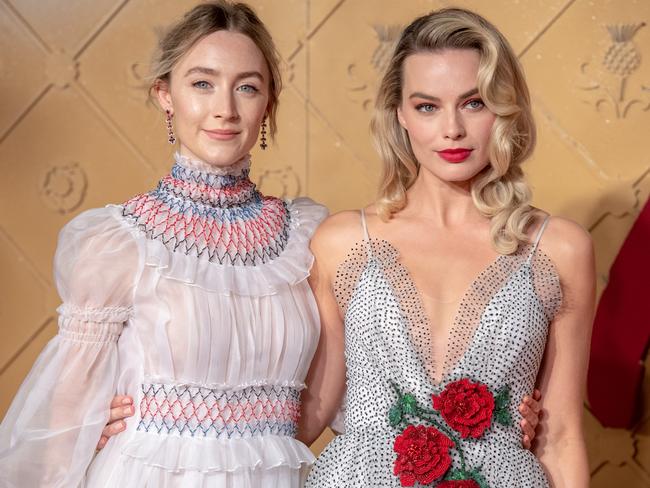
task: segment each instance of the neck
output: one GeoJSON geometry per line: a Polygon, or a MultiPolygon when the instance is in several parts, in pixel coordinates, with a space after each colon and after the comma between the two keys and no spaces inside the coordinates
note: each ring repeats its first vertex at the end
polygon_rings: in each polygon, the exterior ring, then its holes
{"type": "Polygon", "coordinates": [[[196,171],[201,173],[225,176],[238,176],[242,174],[244,170],[248,170],[250,167],[250,154],[246,154],[241,158],[227,165],[223,166],[214,165],[198,159],[176,152],[174,156],[176,164],[190,170],[196,171]]]}
{"type": "Polygon", "coordinates": [[[416,217],[424,218],[439,227],[452,227],[475,221],[483,221],[484,217],[477,210],[471,195],[471,181],[455,182],[449,182],[441,180],[426,170],[421,169],[417,179],[407,192],[407,205],[401,212],[416,217]]]}
{"type": "Polygon", "coordinates": [[[225,167],[204,167],[205,163],[193,161],[178,156],[170,174],[162,178],[155,190],[135,196],[123,205],[122,215],[139,229],[148,239],[160,242],[170,251],[221,264],[255,266],[272,260],[280,255],[288,242],[290,226],[290,215],[286,203],[280,199],[261,196],[249,178],[249,158],[225,167]]]}
{"type": "Polygon", "coordinates": [[[190,200],[204,205],[216,207],[229,207],[245,205],[261,198],[254,184],[249,178],[250,166],[250,159],[248,155],[230,165],[222,167],[210,165],[204,162],[190,159],[177,153],[175,157],[176,162],[173,167],[170,174],[162,179],[157,190],[160,193],[170,193],[176,197],[190,200]]]}

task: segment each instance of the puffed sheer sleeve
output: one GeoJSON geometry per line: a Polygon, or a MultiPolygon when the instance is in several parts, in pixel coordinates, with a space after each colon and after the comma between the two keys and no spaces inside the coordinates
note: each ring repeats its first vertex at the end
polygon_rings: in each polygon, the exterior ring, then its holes
{"type": "Polygon", "coordinates": [[[66,225],[60,234],[54,262],[55,282],[63,303],[59,308],[59,332],[46,346],[21,386],[0,427],[0,486],[25,488],[38,487],[77,487],[83,479],[85,471],[92,459],[103,428],[108,419],[110,401],[115,393],[118,370],[117,341],[131,314],[134,282],[139,264],[138,250],[134,238],[109,208],[86,211],[66,225]]]}

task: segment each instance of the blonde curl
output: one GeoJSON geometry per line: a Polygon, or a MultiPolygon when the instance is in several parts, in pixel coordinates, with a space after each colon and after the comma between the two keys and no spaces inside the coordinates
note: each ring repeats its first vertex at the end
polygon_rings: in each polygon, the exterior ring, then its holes
{"type": "Polygon", "coordinates": [[[375,104],[371,127],[375,146],[383,162],[383,169],[377,204],[378,213],[384,221],[405,207],[407,200],[407,191],[416,180],[420,166],[413,153],[407,133],[397,120],[397,109],[401,102],[403,64],[407,57],[418,52],[448,49],[475,49],[481,54],[477,81],[479,93],[487,107],[496,115],[490,138],[489,166],[473,179],[471,189],[472,199],[479,212],[490,220],[490,234],[494,248],[501,254],[510,254],[516,251],[520,243],[527,242],[526,230],[532,220],[534,211],[530,204],[531,194],[520,165],[531,155],[536,139],[535,127],[531,111],[529,92],[518,60],[508,42],[496,28],[481,16],[464,9],[450,8],[436,11],[415,20],[402,33],[382,78],[375,104]]]}

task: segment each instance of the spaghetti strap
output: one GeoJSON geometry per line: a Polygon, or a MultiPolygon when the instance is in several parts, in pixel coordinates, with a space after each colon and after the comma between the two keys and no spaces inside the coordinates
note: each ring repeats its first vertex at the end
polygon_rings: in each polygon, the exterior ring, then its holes
{"type": "Polygon", "coordinates": [[[361,208],[360,213],[363,232],[363,239],[366,249],[367,255],[369,259],[373,257],[372,247],[367,226],[365,215],[365,210],[361,208]]]}
{"type": "Polygon", "coordinates": [[[537,249],[543,233],[550,219],[550,215],[548,215],[545,219],[540,228],[537,234],[531,251],[528,259],[531,260],[537,249]]]}
{"type": "Polygon", "coordinates": [[[364,240],[369,242],[369,236],[365,215],[365,210],[361,208],[360,212],[361,216],[361,220],[363,231],[364,240]]]}

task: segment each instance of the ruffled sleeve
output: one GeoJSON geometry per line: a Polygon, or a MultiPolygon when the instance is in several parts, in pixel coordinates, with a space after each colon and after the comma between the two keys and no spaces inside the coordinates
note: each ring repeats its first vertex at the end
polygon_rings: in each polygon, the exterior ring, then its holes
{"type": "Polygon", "coordinates": [[[55,282],[63,303],[59,308],[59,332],[46,346],[21,386],[0,428],[0,486],[7,487],[77,487],[82,480],[109,414],[108,406],[115,392],[118,369],[117,341],[131,314],[134,283],[139,265],[138,248],[129,230],[122,225],[110,207],[85,212],[73,220],[61,231],[54,264],[55,282]]]}

